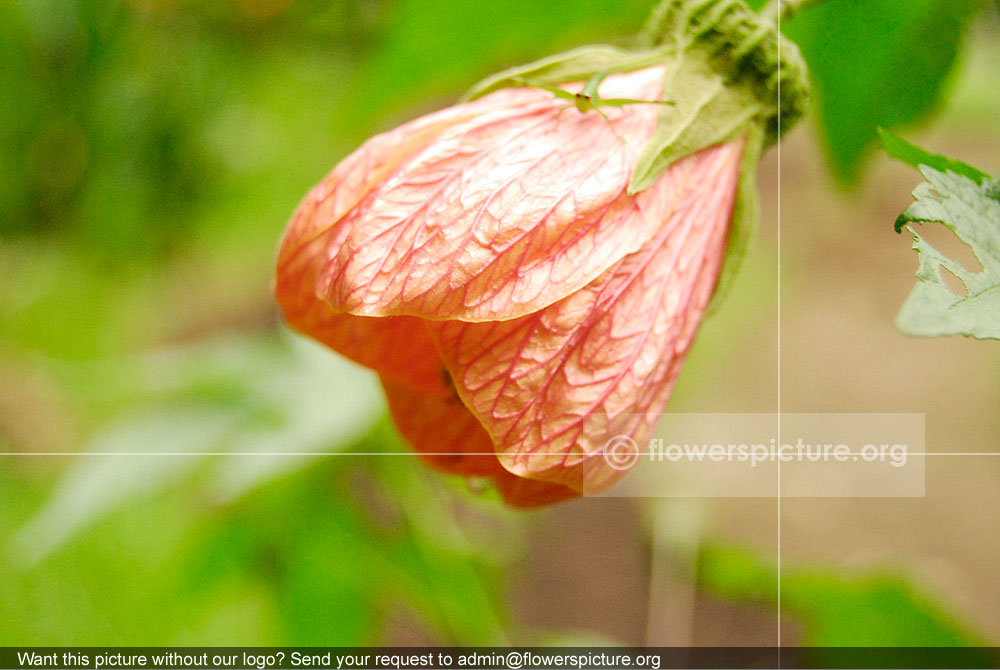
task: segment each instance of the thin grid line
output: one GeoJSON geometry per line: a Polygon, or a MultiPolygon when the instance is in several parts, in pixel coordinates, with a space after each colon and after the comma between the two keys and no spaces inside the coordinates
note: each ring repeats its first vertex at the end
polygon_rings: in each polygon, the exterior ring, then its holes
{"type": "MultiPolygon", "coordinates": [[[[782,382],[781,355],[781,259],[782,246],[781,233],[781,126],[781,76],[777,77],[778,114],[777,165],[777,213],[777,343],[777,375],[777,431],[778,443],[781,444],[781,399],[782,382]]],[[[781,593],[781,531],[782,527],[781,482],[781,462],[779,458],[777,468],[777,596],[776,602],[777,614],[777,666],[782,668],[781,593]]],[[[777,24],[777,59],[779,68],[782,61],[781,17],[782,13],[782,0],[778,0],[777,24]]]]}
{"type": "MultiPolygon", "coordinates": [[[[214,451],[210,452],[180,451],[167,452],[149,451],[126,452],[110,451],[71,451],[69,452],[0,452],[0,457],[59,456],[63,457],[92,456],[411,456],[468,456],[497,457],[496,453],[474,452],[429,452],[407,451],[388,452],[320,451],[290,452],[252,451],[248,452],[214,451]]],[[[915,452],[905,454],[908,457],[1000,457],[1000,452],[915,452]]],[[[747,462],[738,459],[723,461],[715,461],[706,455],[677,459],[663,459],[672,462],[708,463],[713,462],[747,462]]],[[[566,456],[564,452],[535,452],[531,456],[566,456]]],[[[797,460],[803,462],[818,462],[807,457],[803,459],[779,458],[773,459],[780,465],[781,460],[797,460]]],[[[637,456],[662,456],[659,452],[640,452],[637,456]]],[[[855,456],[864,457],[864,452],[844,452],[843,456],[855,456]]],[[[865,460],[865,462],[875,464],[887,461],[880,459],[865,460]]],[[[841,463],[845,462],[835,459],[831,462],[841,463]]]]}

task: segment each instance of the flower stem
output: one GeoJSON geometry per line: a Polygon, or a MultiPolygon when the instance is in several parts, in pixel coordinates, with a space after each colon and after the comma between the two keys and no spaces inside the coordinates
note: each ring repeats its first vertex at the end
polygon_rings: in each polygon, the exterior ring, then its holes
{"type": "MultiPolygon", "coordinates": [[[[661,0],[652,10],[638,35],[637,44],[640,49],[648,49],[665,42],[664,28],[668,23],[668,18],[671,11],[677,8],[679,0],[661,0]]],[[[759,13],[774,23],[778,23],[779,15],[781,20],[787,20],[809,5],[817,4],[824,0],[771,0],[759,13]]]]}
{"type": "Polygon", "coordinates": [[[823,0],[771,0],[759,13],[775,22],[779,20],[779,13],[781,20],[788,20],[803,9],[811,5],[817,4],[823,0]]]}
{"type": "Polygon", "coordinates": [[[638,49],[651,49],[662,41],[661,35],[666,22],[668,13],[671,7],[672,0],[660,0],[650,13],[639,32],[636,41],[638,49]]]}

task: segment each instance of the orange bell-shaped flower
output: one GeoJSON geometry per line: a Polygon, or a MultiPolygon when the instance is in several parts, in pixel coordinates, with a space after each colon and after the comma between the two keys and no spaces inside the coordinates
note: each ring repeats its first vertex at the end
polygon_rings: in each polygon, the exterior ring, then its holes
{"type": "MultiPolygon", "coordinates": [[[[304,199],[287,229],[279,252],[276,295],[290,326],[379,373],[400,433],[434,466],[455,473],[492,477],[507,503],[528,507],[606,489],[624,473],[603,460],[603,446],[616,435],[629,435],[641,443],[664,406],[720,274],[746,141],[742,136],[700,150],[672,164],[649,187],[632,196],[627,189],[637,157],[654,133],[660,105],[631,104],[580,113],[546,90],[505,87],[478,100],[436,112],[371,139],[344,160],[304,199]]],[[[607,76],[600,88],[601,97],[658,100],[662,94],[663,67],[607,76]]]]}

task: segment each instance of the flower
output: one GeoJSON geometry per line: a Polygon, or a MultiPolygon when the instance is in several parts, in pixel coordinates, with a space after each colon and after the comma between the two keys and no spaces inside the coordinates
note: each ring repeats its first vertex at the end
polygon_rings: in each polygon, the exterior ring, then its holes
{"type": "MultiPolygon", "coordinates": [[[[345,159],[305,197],[288,226],[279,251],[276,295],[290,326],[379,373],[398,430],[431,465],[451,473],[491,477],[507,503],[529,507],[607,488],[625,473],[602,459],[602,447],[613,437],[626,434],[641,444],[665,404],[721,272],[747,137],[741,135],[699,150],[671,164],[646,189],[631,195],[628,188],[636,160],[655,132],[661,104],[631,104],[581,113],[548,91],[522,86],[504,89],[423,117],[369,140],[345,159]]],[[[600,86],[600,97],[657,100],[663,95],[663,66],[608,76],[600,86]]]]}

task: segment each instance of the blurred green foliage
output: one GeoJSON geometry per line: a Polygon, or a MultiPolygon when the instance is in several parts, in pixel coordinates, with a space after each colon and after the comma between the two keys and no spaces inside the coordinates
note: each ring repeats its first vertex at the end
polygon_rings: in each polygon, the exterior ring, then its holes
{"type": "MultiPolygon", "coordinates": [[[[920,592],[902,576],[880,572],[853,575],[833,573],[828,566],[811,567],[785,563],[780,571],[780,605],[783,616],[801,622],[803,629],[802,646],[818,648],[806,657],[813,667],[863,667],[850,663],[850,651],[836,648],[863,647],[898,647],[891,651],[892,667],[923,667],[920,649],[907,652],[906,647],[972,647],[965,652],[948,657],[960,667],[994,667],[996,660],[994,650],[974,648],[986,646],[984,641],[955,622],[954,618],[920,592]]],[[[698,560],[698,580],[701,587],[722,597],[776,606],[778,602],[779,575],[776,561],[751,550],[709,543],[701,549],[698,560]]]]}
{"type": "MultiPolygon", "coordinates": [[[[504,510],[492,495],[467,496],[462,483],[415,466],[415,457],[351,457],[342,452],[407,452],[384,418],[380,392],[371,376],[313,346],[282,336],[270,294],[274,250],[284,222],[310,186],[369,134],[456,98],[467,86],[493,71],[587,42],[627,43],[653,4],[648,0],[552,0],[544,3],[490,0],[220,0],[28,0],[0,4],[0,450],[11,452],[171,452],[172,456],[5,456],[0,459],[0,644],[362,644],[393,640],[484,644],[538,640],[509,616],[504,573],[521,552],[525,513],[504,510]]],[[[867,134],[876,103],[863,84],[858,104],[844,91],[819,85],[821,118],[832,141],[867,134]]],[[[843,44],[806,27],[796,28],[817,76],[831,82],[843,44]]],[[[835,158],[840,170],[849,170],[867,140],[852,139],[835,158]]],[[[888,28],[857,9],[844,15],[867,26],[858,39],[888,28]]],[[[841,32],[861,29],[833,10],[847,0],[831,0],[829,22],[841,32]]],[[[919,111],[937,79],[911,92],[919,111]]],[[[925,72],[943,74],[952,58],[948,51],[925,72]]],[[[900,16],[921,20],[928,4],[920,1],[900,16]]],[[[850,78],[870,75],[852,60],[850,78]]]]}
{"type": "MultiPolygon", "coordinates": [[[[478,644],[504,644],[506,622],[499,608],[501,563],[510,553],[492,545],[510,539],[501,533],[477,545],[459,531],[450,511],[448,493],[409,459],[349,459],[286,478],[223,505],[218,501],[205,465],[191,472],[185,486],[167,489],[150,500],[129,499],[71,543],[35,565],[19,550],[27,537],[14,531],[45,498],[44,487],[2,473],[0,535],[14,538],[0,586],[2,644],[116,645],[121,644],[298,644],[302,645],[377,644],[383,637],[386,621],[416,629],[426,640],[478,644]],[[422,501],[422,508],[397,505],[399,497],[422,501]]],[[[388,428],[381,428],[354,445],[362,450],[393,443],[388,428]]]]}
{"type": "MultiPolygon", "coordinates": [[[[806,622],[804,644],[814,646],[974,646],[983,642],[955,623],[953,619],[899,576],[886,574],[844,575],[831,573],[827,567],[811,568],[784,562],[781,573],[781,604],[783,614],[806,622]]],[[[712,592],[729,598],[776,603],[778,595],[778,574],[775,560],[748,549],[709,544],[701,548],[698,560],[699,585],[712,592]]]]}
{"type": "Polygon", "coordinates": [[[784,32],[799,45],[810,69],[816,119],[834,174],[845,183],[856,184],[866,159],[877,145],[879,127],[899,129],[923,120],[940,105],[948,78],[958,57],[970,20],[986,3],[981,0],[829,0],[812,5],[783,26],[784,32]]]}
{"type": "Polygon", "coordinates": [[[315,452],[410,452],[386,423],[380,391],[372,376],[313,345],[280,337],[270,290],[276,241],[288,216],[309,187],[370,133],[436,104],[453,101],[468,85],[495,69],[583,41],[621,41],[640,26],[647,9],[645,0],[547,3],[347,0],[330,3],[285,0],[33,2],[0,4],[0,274],[0,450],[22,452],[170,452],[173,456],[5,457],[0,469],[0,644],[365,644],[386,638],[472,644],[505,643],[516,626],[507,619],[502,567],[516,556],[518,532],[492,493],[455,508],[464,485],[417,466],[416,457],[310,457],[315,452]]]}

